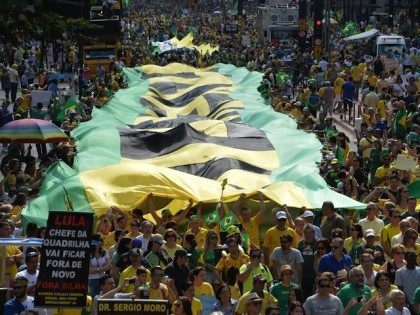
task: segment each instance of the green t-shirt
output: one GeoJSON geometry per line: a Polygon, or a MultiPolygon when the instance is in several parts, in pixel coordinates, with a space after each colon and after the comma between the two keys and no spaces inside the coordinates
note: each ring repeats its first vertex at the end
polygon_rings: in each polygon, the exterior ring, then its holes
{"type": "MultiPolygon", "coordinates": [[[[415,289],[414,298],[414,304],[420,304],[420,287],[417,287],[416,291],[415,289]]],[[[417,314],[420,314],[420,312],[417,312],[417,314]]]]}
{"type": "Polygon", "coordinates": [[[280,311],[280,315],[287,315],[288,301],[289,294],[291,290],[299,287],[295,284],[291,283],[292,284],[288,287],[284,286],[281,282],[276,284],[271,287],[270,292],[277,300],[280,311]]]}
{"type": "MultiPolygon", "coordinates": [[[[352,298],[356,298],[364,295],[365,299],[364,303],[365,303],[371,299],[371,292],[370,288],[366,285],[363,284],[363,288],[360,289],[355,286],[351,283],[350,283],[346,285],[337,293],[337,296],[341,301],[345,309],[349,302],[352,298]]],[[[357,315],[358,311],[362,308],[363,302],[364,301],[361,302],[356,304],[350,309],[349,314],[350,315],[357,315]]]]}

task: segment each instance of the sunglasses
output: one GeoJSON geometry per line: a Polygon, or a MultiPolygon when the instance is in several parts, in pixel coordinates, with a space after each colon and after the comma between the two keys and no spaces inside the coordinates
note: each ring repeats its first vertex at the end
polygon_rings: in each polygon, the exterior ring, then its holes
{"type": "Polygon", "coordinates": [[[330,284],[319,284],[319,287],[322,288],[330,288],[330,284]]]}
{"type": "Polygon", "coordinates": [[[176,235],[174,234],[169,234],[171,235],[167,235],[167,238],[176,238],[176,235]]]}
{"type": "Polygon", "coordinates": [[[182,307],[182,304],[178,303],[177,303],[172,304],[176,307],[182,307]]]}
{"type": "Polygon", "coordinates": [[[251,258],[256,259],[258,259],[262,257],[261,255],[252,255],[251,258]]]}
{"type": "Polygon", "coordinates": [[[155,273],[154,276],[161,277],[165,276],[164,275],[164,273],[155,273]]]}
{"type": "Polygon", "coordinates": [[[213,236],[211,237],[210,238],[210,239],[215,240],[219,239],[218,238],[217,236],[213,236]]]}
{"type": "Polygon", "coordinates": [[[318,250],[325,250],[325,247],[317,247],[318,250]]]}
{"type": "Polygon", "coordinates": [[[341,248],[341,244],[340,246],[333,246],[334,249],[340,249],[341,248]]]}

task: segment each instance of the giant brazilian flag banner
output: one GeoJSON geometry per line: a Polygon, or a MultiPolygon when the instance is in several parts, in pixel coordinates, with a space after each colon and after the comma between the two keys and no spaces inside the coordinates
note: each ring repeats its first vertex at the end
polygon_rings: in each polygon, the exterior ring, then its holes
{"type": "Polygon", "coordinates": [[[216,203],[222,194],[222,181],[226,178],[228,183],[223,191],[223,198],[227,203],[236,200],[242,192],[250,196],[259,191],[274,202],[294,207],[320,208],[324,200],[331,200],[339,208],[364,209],[364,205],[331,190],[319,174],[317,164],[321,159],[321,144],[314,135],[297,129],[296,123],[292,118],[276,112],[266,104],[257,89],[262,79],[262,74],[222,63],[206,69],[198,69],[175,63],[163,67],[152,65],[124,70],[129,88],[118,91],[105,107],[93,110],[92,120],[83,123],[71,134],[77,141],[77,152],[73,169],[62,163],[53,164],[48,170],[38,198],[29,203],[23,212],[24,219],[44,226],[50,210],[66,208],[65,200],[70,200],[73,208],[79,211],[93,211],[98,215],[104,215],[112,204],[128,211],[143,204],[150,191],[162,202],[182,202],[191,199],[208,203],[216,203]]]}

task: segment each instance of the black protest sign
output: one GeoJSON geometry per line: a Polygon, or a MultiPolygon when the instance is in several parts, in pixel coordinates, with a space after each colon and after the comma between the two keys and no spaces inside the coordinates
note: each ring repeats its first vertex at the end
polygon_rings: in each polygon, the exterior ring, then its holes
{"type": "Polygon", "coordinates": [[[85,307],[88,284],[88,278],[90,259],[90,244],[92,235],[93,213],[62,212],[52,211],[49,215],[45,236],[43,243],[41,254],[40,270],[35,295],[35,306],[56,307],[85,307]]]}
{"type": "Polygon", "coordinates": [[[100,298],[97,302],[97,315],[130,315],[134,314],[151,315],[168,315],[170,310],[170,306],[167,300],[162,300],[120,300],[116,299],[112,300],[107,299],[101,300],[100,298]]]}

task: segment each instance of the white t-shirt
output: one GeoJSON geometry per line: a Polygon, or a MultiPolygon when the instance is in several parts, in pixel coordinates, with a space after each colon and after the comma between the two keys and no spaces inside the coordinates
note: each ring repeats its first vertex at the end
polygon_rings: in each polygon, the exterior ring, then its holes
{"type": "Polygon", "coordinates": [[[28,287],[35,285],[37,283],[37,279],[39,274],[39,269],[38,271],[37,269],[35,274],[31,274],[26,270],[25,270],[18,272],[16,275],[16,277],[20,277],[19,276],[26,278],[28,281],[28,287]]]}
{"type": "MultiPolygon", "coordinates": [[[[105,266],[106,260],[109,260],[109,255],[107,251],[106,252],[104,256],[100,256],[99,258],[93,257],[90,258],[90,267],[97,268],[101,268],[105,266]]],[[[89,274],[89,279],[100,279],[102,275],[100,272],[97,272],[89,274]]]]}
{"type": "Polygon", "coordinates": [[[386,315],[409,315],[411,314],[408,308],[404,307],[402,312],[393,307],[386,309],[385,312],[386,315]]]}
{"type": "Polygon", "coordinates": [[[37,310],[40,315],[47,315],[47,313],[46,309],[39,308],[35,308],[34,305],[34,297],[28,296],[27,296],[26,300],[22,302],[21,300],[21,302],[25,309],[25,311],[23,312],[20,313],[20,315],[26,315],[27,313],[26,311],[29,310],[37,310]]]}

